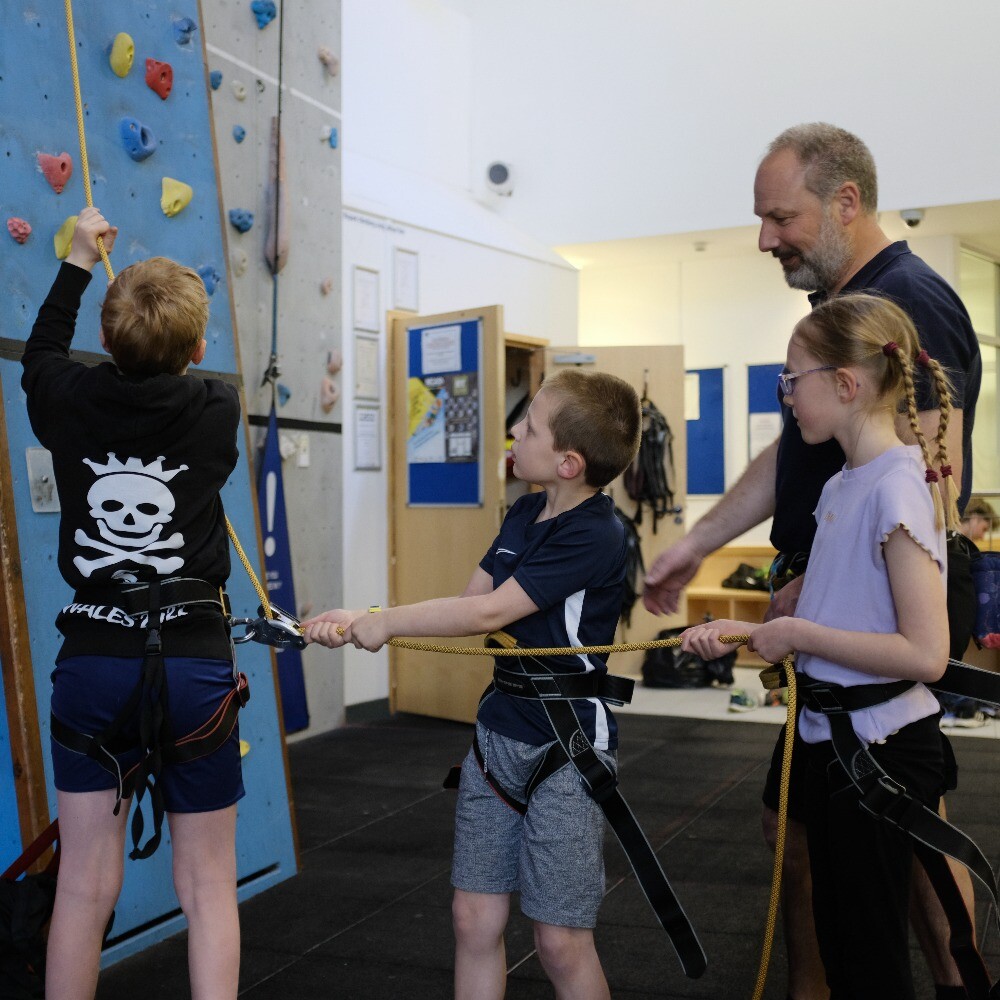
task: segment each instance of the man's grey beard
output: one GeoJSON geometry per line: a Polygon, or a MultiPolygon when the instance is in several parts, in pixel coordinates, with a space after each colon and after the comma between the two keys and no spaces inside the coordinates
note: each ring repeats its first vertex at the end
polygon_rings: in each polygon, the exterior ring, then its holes
{"type": "Polygon", "coordinates": [[[851,257],[850,247],[847,238],[829,215],[824,215],[817,241],[814,247],[807,253],[802,254],[802,262],[799,267],[792,271],[784,270],[784,276],[790,288],[808,291],[828,291],[837,285],[848,267],[851,257]]]}

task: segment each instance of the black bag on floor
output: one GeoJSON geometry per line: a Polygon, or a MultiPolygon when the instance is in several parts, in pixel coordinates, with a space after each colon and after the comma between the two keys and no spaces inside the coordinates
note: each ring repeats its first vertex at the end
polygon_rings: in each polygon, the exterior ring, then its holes
{"type": "MultiPolygon", "coordinates": [[[[683,689],[730,685],[734,682],[733,669],[738,649],[734,646],[732,651],[721,658],[707,661],[693,653],[684,651],[677,647],[658,647],[647,650],[642,667],[642,678],[644,687],[683,689]]],[[[680,635],[688,626],[664,630],[657,635],[658,639],[674,638],[680,635]]]]}

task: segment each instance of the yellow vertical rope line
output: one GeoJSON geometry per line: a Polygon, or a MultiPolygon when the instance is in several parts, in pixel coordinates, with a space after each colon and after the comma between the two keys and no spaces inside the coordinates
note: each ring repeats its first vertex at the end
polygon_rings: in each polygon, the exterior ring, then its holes
{"type": "MultiPolygon", "coordinates": [[[[87,151],[83,104],[78,65],[72,4],[72,0],[64,0],[67,31],[68,38],[80,152],[81,165],[86,203],[88,207],[93,207],[93,201],[87,151]]],[[[266,589],[262,585],[242,547],[228,516],[225,516],[227,531],[239,558],[251,581],[265,615],[269,620],[275,617],[266,589]]],[[[102,237],[97,237],[97,244],[109,281],[113,281],[115,276],[102,237]]]]}
{"type": "Polygon", "coordinates": [[[787,823],[787,808],[796,717],[796,686],[793,657],[787,655],[783,662],[787,687],[787,710],[779,795],[778,817],[774,865],[765,932],[757,978],[753,994],[753,1000],[762,1000],[771,954],[779,904],[787,823]]]}

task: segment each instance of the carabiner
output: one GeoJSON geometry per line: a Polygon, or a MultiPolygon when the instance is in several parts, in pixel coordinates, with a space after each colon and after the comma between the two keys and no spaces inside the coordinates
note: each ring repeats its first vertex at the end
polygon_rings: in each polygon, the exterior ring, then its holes
{"type": "Polygon", "coordinates": [[[262,644],[270,645],[278,649],[286,649],[290,648],[303,649],[306,645],[298,619],[272,604],[273,618],[266,618],[263,606],[258,607],[258,619],[243,618],[230,620],[230,626],[244,625],[246,629],[244,635],[232,637],[234,644],[241,644],[252,640],[262,644]]]}

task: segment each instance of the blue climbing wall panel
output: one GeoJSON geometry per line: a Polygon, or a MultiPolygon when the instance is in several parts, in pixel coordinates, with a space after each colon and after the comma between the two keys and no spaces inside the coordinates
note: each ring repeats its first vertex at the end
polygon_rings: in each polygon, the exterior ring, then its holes
{"type": "MultiPolygon", "coordinates": [[[[112,262],[116,271],[136,260],[159,254],[214,273],[221,279],[212,296],[207,355],[202,368],[236,379],[238,371],[202,43],[197,29],[185,35],[186,20],[199,25],[198,0],[134,0],[128,4],[78,0],[73,7],[94,203],[121,229],[112,262]],[[160,209],[162,178],[180,180],[194,190],[190,204],[171,218],[160,209]],[[121,139],[120,121],[135,118],[154,153],[140,162],[130,157],[121,139]],[[125,78],[113,73],[108,57],[115,37],[123,31],[134,40],[135,62],[125,78]],[[174,86],[165,100],[146,84],[146,58],[171,65],[174,86]]],[[[28,427],[17,354],[58,266],[52,241],[62,222],[85,204],[63,4],[9,4],[0,41],[0,216],[5,300],[0,364],[19,541],[42,745],[48,768],[49,676],[60,641],[52,620],[71,593],[56,571],[57,514],[32,511],[24,450],[38,445],[28,427]],[[74,171],[59,195],[39,168],[39,153],[57,157],[69,153],[74,171]],[[32,231],[23,244],[4,231],[10,218],[26,220],[32,231]]],[[[247,798],[239,804],[237,838],[240,893],[242,899],[296,873],[294,844],[270,651],[253,643],[239,647],[239,667],[250,677],[251,701],[241,716],[241,735],[252,747],[243,764],[247,798]]],[[[150,861],[126,862],[126,879],[105,964],[138,950],[184,926],[170,878],[170,851],[161,849],[150,861]]],[[[243,456],[223,495],[227,512],[255,568],[261,565],[247,456],[243,456]]],[[[0,846],[5,858],[18,837],[5,714],[0,714],[0,846]]],[[[99,305],[106,278],[99,264],[79,318],[76,348],[98,354],[99,305]]],[[[254,615],[259,601],[235,554],[229,589],[236,616],[254,615]]],[[[50,811],[56,813],[55,793],[47,770],[50,811]]]]}

